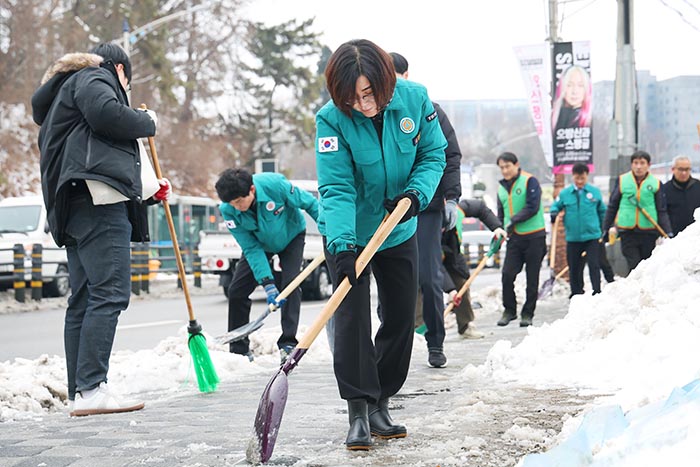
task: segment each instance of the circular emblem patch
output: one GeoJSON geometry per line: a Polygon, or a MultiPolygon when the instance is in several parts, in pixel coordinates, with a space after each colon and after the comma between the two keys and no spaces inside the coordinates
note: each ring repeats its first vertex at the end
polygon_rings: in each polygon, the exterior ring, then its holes
{"type": "Polygon", "coordinates": [[[272,201],[268,201],[266,204],[266,209],[269,211],[273,211],[275,208],[275,203],[272,201]]]}
{"type": "Polygon", "coordinates": [[[654,188],[650,185],[647,185],[647,189],[648,191],[652,191],[653,189],[654,188]]]}
{"type": "Polygon", "coordinates": [[[522,193],[522,190],[519,188],[516,189],[516,194],[519,195],[522,193]]]}
{"type": "Polygon", "coordinates": [[[400,123],[400,127],[401,131],[407,134],[409,134],[413,132],[415,127],[415,123],[412,119],[408,117],[405,117],[401,119],[400,123]]]}
{"type": "Polygon", "coordinates": [[[586,197],[589,199],[592,199],[593,197],[592,193],[587,193],[586,197]]]}

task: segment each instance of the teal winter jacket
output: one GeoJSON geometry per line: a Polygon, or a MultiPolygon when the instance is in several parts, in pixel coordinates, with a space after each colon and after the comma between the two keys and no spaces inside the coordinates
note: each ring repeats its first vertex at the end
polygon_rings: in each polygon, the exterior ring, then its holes
{"type": "Polygon", "coordinates": [[[265,253],[278,253],[284,250],[293,239],[306,229],[306,223],[300,208],[304,210],[316,221],[318,220],[319,206],[318,201],[308,192],[292,185],[283,175],[275,173],[253,174],[253,184],[255,188],[255,208],[242,212],[227,203],[221,203],[219,207],[227,227],[241,247],[244,255],[249,264],[258,283],[273,276],[265,253]]]}
{"type": "MultiPolygon", "coordinates": [[[[409,191],[416,193],[422,210],[429,204],[442,176],[445,165],[445,149],[447,144],[439,125],[437,115],[424,86],[414,82],[398,79],[392,99],[384,111],[382,138],[381,142],[371,119],[354,110],[352,118],[344,114],[330,100],[316,115],[317,138],[316,157],[321,209],[319,229],[326,238],[328,250],[333,254],[367,244],[386,214],[383,201],[409,191]]],[[[415,233],[417,220],[414,218],[397,226],[379,250],[390,248],[405,242],[415,233]]]]}
{"type": "Polygon", "coordinates": [[[605,216],[606,208],[599,189],[587,183],[581,190],[576,190],[573,184],[564,188],[550,208],[551,216],[565,210],[564,221],[567,242],[584,242],[602,237],[602,227],[605,216]]]}

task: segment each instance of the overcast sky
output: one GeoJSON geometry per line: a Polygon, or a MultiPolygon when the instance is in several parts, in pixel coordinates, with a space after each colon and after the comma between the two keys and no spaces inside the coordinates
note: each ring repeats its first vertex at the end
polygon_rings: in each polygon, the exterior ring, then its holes
{"type": "MultiPolygon", "coordinates": [[[[304,19],[315,17],[315,29],[322,33],[322,41],[333,49],[349,39],[369,38],[388,51],[402,53],[409,62],[410,78],[427,86],[434,100],[504,98],[525,98],[525,90],[513,51],[514,46],[542,43],[548,36],[547,23],[547,0],[359,0],[344,2],[329,0],[253,0],[248,12],[251,18],[273,24],[295,18],[304,19]]],[[[659,80],[681,75],[700,75],[700,62],[697,58],[700,41],[700,0],[629,0],[634,3],[635,33],[635,52],[637,69],[651,71],[659,80]]],[[[591,40],[592,77],[594,81],[614,79],[615,69],[617,4],[615,0],[560,0],[560,37],[566,41],[591,40]]]]}

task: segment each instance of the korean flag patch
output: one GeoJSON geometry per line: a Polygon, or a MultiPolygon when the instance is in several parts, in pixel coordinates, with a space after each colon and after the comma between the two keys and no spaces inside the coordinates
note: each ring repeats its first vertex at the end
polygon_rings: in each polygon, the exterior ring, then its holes
{"type": "Polygon", "coordinates": [[[334,136],[332,137],[324,137],[318,139],[318,153],[330,152],[334,152],[338,151],[338,138],[334,136]]]}

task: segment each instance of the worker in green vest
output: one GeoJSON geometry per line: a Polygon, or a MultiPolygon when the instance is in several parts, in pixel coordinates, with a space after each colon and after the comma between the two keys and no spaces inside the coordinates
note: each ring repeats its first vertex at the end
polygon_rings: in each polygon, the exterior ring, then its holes
{"type": "Polygon", "coordinates": [[[545,222],[541,200],[541,189],[539,181],[531,174],[520,169],[517,156],[509,151],[498,156],[497,163],[504,178],[500,182],[497,199],[498,217],[505,227],[508,237],[507,249],[502,272],[503,315],[497,324],[504,327],[517,318],[517,304],[514,286],[516,277],[525,265],[526,272],[526,300],[522,308],[520,326],[526,327],[532,324],[538,294],[540,269],[546,250],[546,241],[545,222]]]}
{"type": "Polygon", "coordinates": [[[622,254],[626,259],[630,270],[634,269],[642,260],[650,257],[660,233],[653,223],[657,223],[669,237],[673,235],[671,224],[668,216],[664,192],[661,188],[661,182],[649,172],[651,157],[649,153],[640,150],[631,155],[631,170],[619,176],[615,186],[611,192],[605,219],[603,226],[603,232],[608,231],[611,236],[619,234],[622,247],[622,254]],[[650,221],[644,210],[654,222],[650,221]]]}

